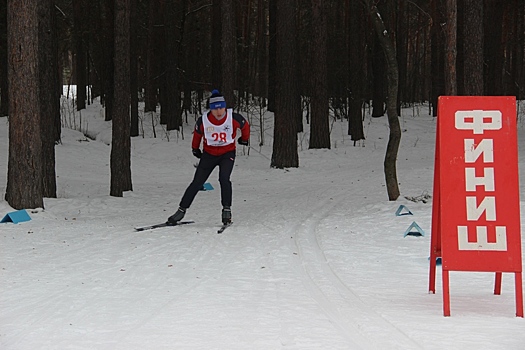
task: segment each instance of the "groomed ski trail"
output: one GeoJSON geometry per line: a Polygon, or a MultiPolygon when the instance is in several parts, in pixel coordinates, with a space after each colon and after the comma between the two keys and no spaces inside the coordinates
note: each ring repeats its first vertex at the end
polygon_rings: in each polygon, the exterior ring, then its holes
{"type": "Polygon", "coordinates": [[[422,347],[405,333],[375,311],[372,305],[368,305],[353,292],[351,287],[344,283],[330,265],[319,243],[317,232],[321,221],[335,208],[341,205],[347,197],[341,196],[325,200],[305,213],[303,222],[292,228],[288,233],[294,237],[292,243],[298,254],[298,262],[295,268],[303,277],[303,282],[309,293],[316,301],[332,322],[347,339],[351,349],[421,349],[422,347]]]}

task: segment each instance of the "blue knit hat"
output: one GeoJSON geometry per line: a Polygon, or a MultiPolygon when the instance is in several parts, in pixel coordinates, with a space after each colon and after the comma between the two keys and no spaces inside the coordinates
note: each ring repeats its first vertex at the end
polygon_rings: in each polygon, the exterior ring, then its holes
{"type": "Polygon", "coordinates": [[[223,95],[217,90],[216,89],[212,91],[212,94],[209,100],[209,105],[210,109],[226,108],[226,102],[223,95]]]}

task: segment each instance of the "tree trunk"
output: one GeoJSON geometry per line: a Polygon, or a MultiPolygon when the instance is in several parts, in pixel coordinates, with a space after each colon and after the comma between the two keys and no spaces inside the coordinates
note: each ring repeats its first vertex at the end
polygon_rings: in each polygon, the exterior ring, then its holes
{"type": "Polygon", "coordinates": [[[257,81],[255,92],[256,95],[262,98],[266,98],[268,95],[268,41],[266,33],[267,31],[267,19],[266,2],[263,0],[258,0],[258,5],[257,46],[257,50],[256,55],[258,64],[257,81]]]}
{"type": "Polygon", "coordinates": [[[468,96],[480,96],[484,94],[483,74],[484,70],[483,55],[483,1],[475,0],[464,0],[464,13],[463,17],[464,21],[463,29],[464,73],[464,94],[468,96]]]}
{"type": "MultiPolygon", "coordinates": [[[[496,0],[487,0],[485,11],[491,16],[484,16],[484,27],[485,39],[484,43],[486,74],[487,79],[485,80],[486,88],[485,93],[488,95],[494,95],[498,96],[505,95],[502,76],[504,58],[505,56],[502,39],[504,23],[504,13],[505,9],[511,7],[509,3],[496,0]]],[[[519,12],[513,5],[511,11],[519,12]]]]}
{"type": "Polygon", "coordinates": [[[441,25],[446,19],[443,18],[443,9],[441,5],[441,0],[432,0],[432,15],[431,42],[431,74],[432,84],[431,99],[433,116],[437,116],[437,106],[438,96],[445,94],[445,81],[444,72],[445,58],[443,41],[444,43],[443,31],[441,25]]]}
{"type": "Polygon", "coordinates": [[[312,68],[310,76],[312,80],[313,92],[311,96],[311,118],[309,148],[312,149],[331,148],[330,139],[329,116],[327,69],[327,44],[328,36],[326,18],[326,0],[311,0],[312,10],[312,25],[314,29],[312,33],[313,37],[311,41],[310,49],[312,61],[312,68]]]}
{"type": "MultiPolygon", "coordinates": [[[[350,62],[349,66],[354,67],[349,74],[349,84],[350,90],[348,120],[348,134],[354,142],[365,139],[363,127],[363,122],[362,107],[364,99],[364,87],[366,83],[365,74],[365,66],[363,56],[366,51],[366,46],[363,37],[364,36],[362,28],[365,27],[364,17],[361,9],[347,9],[348,46],[348,55],[350,62]]],[[[381,100],[381,107],[383,104],[383,100],[381,100]]]]}
{"type": "Polygon", "coordinates": [[[8,116],[8,76],[7,53],[8,49],[7,44],[7,0],[2,0],[0,3],[0,117],[8,116]]]}
{"type": "Polygon", "coordinates": [[[384,116],[385,108],[385,56],[378,38],[377,37],[373,39],[372,49],[373,53],[371,65],[373,78],[372,85],[372,117],[376,118],[384,116]]]}
{"type": "MultiPolygon", "coordinates": [[[[212,0],[211,21],[211,27],[212,31],[211,38],[211,77],[212,87],[215,89],[225,90],[221,87],[223,86],[222,67],[222,48],[221,43],[223,38],[222,31],[222,9],[221,0],[212,0]]],[[[233,103],[233,101],[227,101],[227,103],[233,103]]],[[[226,91],[222,91],[223,95],[226,91]]]]}
{"type": "Polygon", "coordinates": [[[130,42],[130,0],[115,0],[115,47],[114,70],[114,94],[112,134],[111,157],[110,161],[111,179],[110,196],[122,197],[124,191],[132,190],[131,175],[131,155],[130,132],[130,85],[129,81],[130,71],[130,60],[129,56],[130,42]]]}
{"type": "Polygon", "coordinates": [[[268,24],[269,22],[268,55],[268,103],[267,110],[271,112],[275,112],[276,86],[276,71],[277,67],[276,56],[276,49],[277,27],[276,21],[277,3],[278,0],[268,0],[269,4],[269,17],[268,24]]]}
{"type": "Polygon", "coordinates": [[[5,199],[14,209],[34,208],[43,208],[42,181],[42,147],[40,127],[38,56],[38,0],[8,0],[7,20],[8,26],[8,59],[9,99],[9,147],[7,185],[5,199]]]}
{"type": "Polygon", "coordinates": [[[135,137],[139,135],[139,128],[138,107],[139,103],[138,94],[139,87],[138,80],[138,57],[139,53],[138,51],[139,47],[138,38],[138,28],[139,26],[137,12],[137,6],[138,0],[131,0],[130,5],[130,85],[131,117],[130,136],[135,137]]]}
{"type": "Polygon", "coordinates": [[[85,30],[85,24],[87,20],[86,12],[87,12],[85,0],[76,0],[73,2],[74,16],[74,27],[75,49],[75,73],[76,77],[75,81],[77,89],[77,111],[79,111],[86,108],[86,82],[87,78],[86,73],[87,69],[86,50],[85,37],[86,39],[85,30]]]}
{"type": "Polygon", "coordinates": [[[42,151],[42,191],[44,197],[51,198],[56,198],[55,148],[56,132],[55,126],[58,118],[60,121],[60,97],[56,88],[58,81],[58,68],[57,35],[55,17],[55,10],[53,0],[39,0],[39,64],[40,104],[42,151]]]}
{"type": "Polygon", "coordinates": [[[224,96],[228,106],[228,108],[234,108],[237,104],[234,92],[237,86],[236,53],[235,19],[234,14],[235,12],[233,4],[233,0],[221,0],[222,43],[221,47],[222,81],[221,91],[224,96]]]}
{"type": "Polygon", "coordinates": [[[401,138],[401,130],[397,110],[398,82],[398,71],[395,48],[393,40],[393,36],[386,28],[383,22],[376,6],[369,6],[373,24],[386,57],[387,67],[388,94],[387,103],[387,112],[390,131],[384,163],[384,170],[388,196],[390,201],[397,200],[400,194],[397,178],[396,162],[401,138]]]}
{"type": "Polygon", "coordinates": [[[445,35],[445,65],[444,69],[445,83],[445,94],[449,96],[457,95],[457,79],[456,75],[457,45],[457,0],[446,0],[446,14],[445,35]]]}
{"type": "Polygon", "coordinates": [[[114,46],[114,34],[115,30],[114,25],[114,1],[106,1],[102,0],[103,22],[102,44],[104,48],[103,51],[103,66],[104,74],[102,83],[104,86],[105,121],[111,121],[113,116],[114,96],[114,74],[113,57],[115,49],[114,46]]]}
{"type": "Polygon", "coordinates": [[[176,4],[171,1],[167,1],[165,11],[165,60],[165,86],[162,110],[163,114],[166,118],[166,122],[167,130],[180,130],[181,123],[180,100],[180,91],[178,77],[177,73],[178,69],[179,57],[177,47],[177,42],[181,40],[180,32],[182,28],[176,29],[177,20],[176,15],[176,4]]]}
{"type": "Polygon", "coordinates": [[[148,27],[146,49],[146,65],[145,88],[145,103],[144,112],[156,112],[158,101],[158,90],[159,86],[158,69],[158,57],[160,57],[157,42],[160,42],[159,35],[160,30],[158,27],[158,21],[159,15],[157,12],[160,5],[158,0],[150,0],[148,11],[148,27]]]}
{"type": "Polygon", "coordinates": [[[296,61],[297,34],[295,17],[296,15],[296,7],[295,0],[289,0],[287,1],[278,1],[276,15],[277,34],[276,41],[276,88],[274,122],[274,139],[271,166],[277,168],[299,167],[299,162],[297,144],[297,128],[296,115],[301,112],[296,108],[300,105],[299,98],[299,93],[297,88],[296,61]]]}

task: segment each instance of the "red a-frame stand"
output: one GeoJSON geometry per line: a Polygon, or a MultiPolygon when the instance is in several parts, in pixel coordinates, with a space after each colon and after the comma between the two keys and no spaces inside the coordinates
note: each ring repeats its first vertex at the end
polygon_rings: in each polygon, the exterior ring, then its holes
{"type": "Polygon", "coordinates": [[[444,316],[450,316],[449,271],[468,271],[495,272],[495,283],[494,294],[501,294],[502,272],[515,273],[516,317],[523,317],[522,264],[521,250],[518,163],[516,125],[516,102],[514,97],[475,97],[443,96],[439,98],[434,177],[429,283],[429,291],[435,294],[436,258],[442,257],[443,302],[444,316]]]}

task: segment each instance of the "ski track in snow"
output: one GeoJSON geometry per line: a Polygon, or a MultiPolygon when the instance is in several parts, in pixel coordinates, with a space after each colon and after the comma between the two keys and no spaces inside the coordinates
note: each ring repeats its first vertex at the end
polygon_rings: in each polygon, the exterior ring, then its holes
{"type": "Polygon", "coordinates": [[[345,195],[340,194],[322,202],[316,207],[312,207],[304,216],[304,222],[298,224],[289,231],[294,237],[293,242],[300,260],[296,270],[303,276],[303,281],[308,291],[328,316],[334,325],[347,340],[349,348],[356,349],[388,348],[401,349],[416,349],[422,347],[401,330],[374,311],[370,305],[366,305],[341,279],[331,267],[318,241],[317,232],[319,225],[333,209],[341,205],[346,199],[345,195]],[[373,336],[381,333],[381,337],[373,336]],[[387,340],[383,343],[381,339],[387,340]]]}
{"type": "MultiPolygon", "coordinates": [[[[33,214],[30,223],[1,226],[3,278],[0,347],[7,349],[90,349],[105,350],[154,349],[375,349],[491,349],[495,348],[522,349],[522,319],[513,319],[514,299],[509,291],[496,298],[491,294],[492,276],[471,277],[479,281],[453,284],[453,318],[443,318],[440,295],[427,295],[428,237],[403,239],[402,232],[413,219],[429,232],[432,205],[408,202],[415,216],[394,218],[395,207],[407,201],[387,202],[382,166],[388,125],[384,119],[372,119],[367,125],[366,147],[353,147],[344,137],[331,151],[302,149],[299,169],[269,169],[270,147],[244,157],[240,148],[232,178],[234,185],[233,226],[217,235],[220,219],[220,192],[215,172],[209,179],[217,190],[200,193],[185,218],[195,224],[134,233],[133,227],[162,221],[171,214],[194,171],[194,160],[189,151],[189,140],[169,142],[133,139],[134,191],[119,199],[108,197],[108,146],[98,142],[77,142],[77,135],[65,129],[65,142],[57,148],[58,199],[46,199],[46,210],[33,214]]],[[[399,178],[404,194],[415,196],[432,189],[433,134],[431,117],[419,117],[407,123],[398,162],[399,178]]],[[[336,123],[334,133],[345,135],[347,125],[336,123]]],[[[524,162],[520,162],[522,181],[525,177],[524,162]]],[[[506,278],[504,286],[510,290],[512,286],[506,278]]]]}

